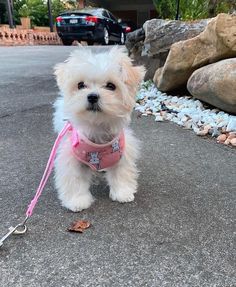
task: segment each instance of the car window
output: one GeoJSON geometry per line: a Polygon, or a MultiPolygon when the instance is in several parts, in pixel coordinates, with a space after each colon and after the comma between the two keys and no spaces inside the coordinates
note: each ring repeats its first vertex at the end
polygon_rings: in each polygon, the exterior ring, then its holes
{"type": "Polygon", "coordinates": [[[103,11],[105,10],[101,9],[82,9],[78,11],[81,12],[82,12],[90,14],[96,16],[101,17],[99,16],[103,16],[103,11]]]}
{"type": "Polygon", "coordinates": [[[104,17],[109,18],[110,18],[110,17],[107,11],[105,9],[102,13],[104,17]]]}
{"type": "MultiPolygon", "coordinates": [[[[96,15],[100,17],[102,16],[103,18],[104,16],[107,17],[107,16],[104,15],[104,12],[106,12],[102,9],[96,9],[98,10],[94,10],[96,11],[96,15]]],[[[94,12],[94,14],[95,14],[95,13],[94,12]]]]}
{"type": "Polygon", "coordinates": [[[117,20],[115,16],[110,12],[109,13],[110,17],[113,21],[117,22],[117,20]]]}

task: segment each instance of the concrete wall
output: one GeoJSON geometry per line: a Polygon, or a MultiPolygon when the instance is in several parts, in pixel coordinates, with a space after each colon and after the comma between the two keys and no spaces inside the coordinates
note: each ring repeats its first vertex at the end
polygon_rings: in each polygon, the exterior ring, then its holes
{"type": "Polygon", "coordinates": [[[56,32],[51,33],[49,32],[41,32],[30,29],[26,29],[18,28],[12,29],[8,28],[8,25],[4,25],[0,27],[0,46],[12,46],[33,45],[61,45],[61,41],[56,32]]]}

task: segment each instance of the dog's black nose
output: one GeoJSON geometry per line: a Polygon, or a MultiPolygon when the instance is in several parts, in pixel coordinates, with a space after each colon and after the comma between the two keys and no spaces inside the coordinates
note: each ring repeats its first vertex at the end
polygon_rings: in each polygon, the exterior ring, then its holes
{"type": "Polygon", "coordinates": [[[98,94],[92,93],[88,95],[87,98],[89,103],[93,104],[98,102],[99,96],[98,94]]]}

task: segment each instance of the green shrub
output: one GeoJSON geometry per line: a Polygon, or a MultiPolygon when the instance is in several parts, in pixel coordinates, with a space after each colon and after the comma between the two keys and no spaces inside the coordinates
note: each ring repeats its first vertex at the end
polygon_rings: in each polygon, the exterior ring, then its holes
{"type": "MultiPolygon", "coordinates": [[[[20,23],[20,17],[29,17],[31,18],[31,22],[33,26],[49,26],[49,21],[48,12],[47,1],[43,0],[14,0],[14,12],[13,12],[15,23],[18,24],[20,23]]],[[[59,13],[65,10],[65,2],[61,0],[51,0],[52,12],[54,22],[59,13]]]]}
{"type": "MultiPolygon", "coordinates": [[[[225,13],[232,12],[236,10],[236,0],[179,0],[180,6],[179,15],[181,20],[191,20],[203,18],[208,18],[213,17],[220,13],[224,12],[225,13]]],[[[154,5],[160,18],[167,19],[174,19],[176,14],[177,7],[177,0],[153,0],[154,5]]]]}

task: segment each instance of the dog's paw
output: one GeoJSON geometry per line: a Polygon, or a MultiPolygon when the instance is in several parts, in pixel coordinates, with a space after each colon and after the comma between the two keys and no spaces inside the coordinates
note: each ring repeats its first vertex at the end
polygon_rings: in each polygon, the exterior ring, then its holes
{"type": "Polygon", "coordinates": [[[62,199],[61,201],[63,206],[70,210],[74,212],[78,212],[88,208],[91,206],[94,201],[94,199],[92,195],[90,194],[86,194],[82,195],[78,195],[69,199],[65,200],[62,199]]]}
{"type": "Polygon", "coordinates": [[[111,190],[110,193],[110,197],[113,201],[117,201],[121,203],[130,202],[132,202],[134,199],[134,193],[137,191],[117,191],[111,190]]]}

